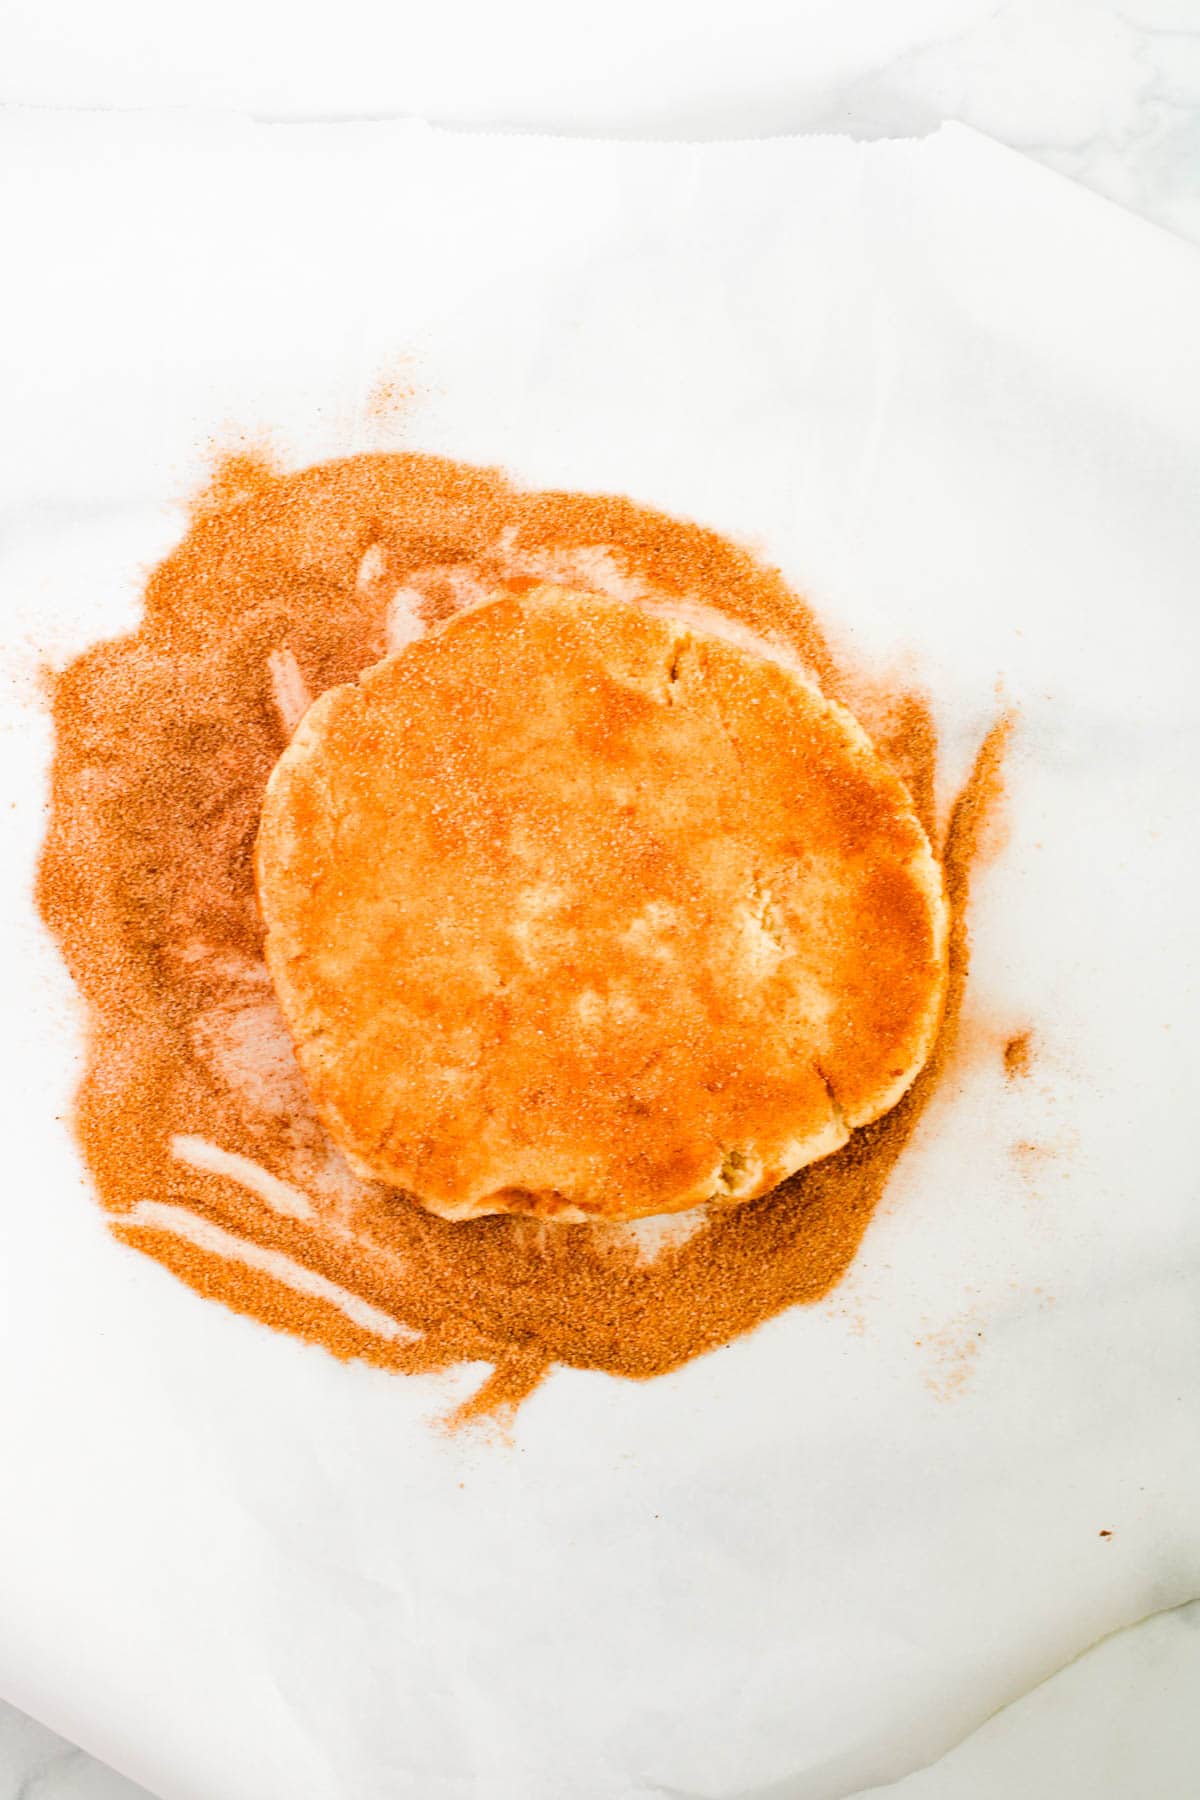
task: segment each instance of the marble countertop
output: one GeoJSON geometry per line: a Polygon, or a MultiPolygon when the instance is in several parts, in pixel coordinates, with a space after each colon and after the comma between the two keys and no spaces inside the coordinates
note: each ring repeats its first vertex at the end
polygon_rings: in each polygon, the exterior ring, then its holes
{"type": "MultiPolygon", "coordinates": [[[[352,118],[418,113],[446,123],[649,136],[730,136],[830,130],[865,137],[922,134],[944,119],[961,120],[1200,246],[1200,0],[819,0],[756,0],[732,10],[713,0],[654,0],[636,12],[646,40],[636,56],[608,37],[541,47],[542,76],[531,83],[521,41],[522,21],[548,18],[534,0],[505,8],[506,43],[463,73],[459,46],[464,19],[486,30],[478,0],[438,9],[433,21],[401,5],[371,22],[407,56],[327,57],[325,41],[305,45],[303,23],[279,55],[255,56],[281,18],[277,0],[219,0],[200,20],[182,12],[164,17],[146,0],[87,10],[76,0],[11,7],[0,30],[4,101],[43,106],[230,106],[269,118],[352,118]],[[568,105],[550,63],[578,66],[568,105]],[[647,45],[678,46],[670,75],[647,45]]],[[[1185,1800],[1196,1792],[1200,1747],[1200,1607],[1200,1600],[1109,1639],[989,1722],[937,1764],[885,1791],[905,1800],[1146,1800],[1185,1800]]],[[[0,1800],[135,1800],[143,1791],[0,1701],[0,1800]]],[[[629,9],[620,1],[604,14],[620,23],[629,9]]]]}
{"type": "MultiPolygon", "coordinates": [[[[1193,1800],[1200,1747],[1195,1697],[1200,1684],[1200,1605],[1199,1601],[1154,1617],[1108,1639],[992,1719],[940,1761],[894,1785],[858,1796],[858,1800],[887,1795],[894,1800],[1095,1800],[1193,1800]]],[[[145,1791],[39,1724],[0,1701],[0,1800],[145,1800],[145,1791]]]]}

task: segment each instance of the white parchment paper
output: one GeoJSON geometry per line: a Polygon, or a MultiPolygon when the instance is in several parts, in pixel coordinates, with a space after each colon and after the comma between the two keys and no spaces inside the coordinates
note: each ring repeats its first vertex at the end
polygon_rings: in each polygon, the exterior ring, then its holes
{"type": "Polygon", "coordinates": [[[1105,1631],[1200,1592],[1196,934],[1200,419],[1200,263],[1193,252],[958,127],[916,144],[797,140],[697,147],[450,136],[415,125],[263,127],[218,117],[9,114],[0,125],[3,680],[0,684],[3,1182],[0,1228],[0,1692],[173,1800],[835,1800],[928,1760],[1105,1631]],[[209,443],[265,431],[293,464],[362,447],[409,446],[499,464],[530,485],[614,489],[736,534],[782,566],[854,654],[903,667],[934,695],[953,787],[1003,698],[1018,707],[1005,852],[977,880],[966,1032],[1034,1028],[1039,1051],[1027,1082],[1005,1082],[998,1055],[966,1058],[924,1118],[846,1283],[831,1297],[650,1385],[558,1370],[521,1410],[511,1445],[440,1437],[428,1425],[481,1371],[410,1381],[349,1366],[208,1304],[108,1236],[62,1121],[77,1074],[77,1007],[30,905],[49,742],[34,672],[133,619],[143,572],[174,540],[209,443]],[[381,418],[371,387],[386,372],[413,397],[381,418]]]}

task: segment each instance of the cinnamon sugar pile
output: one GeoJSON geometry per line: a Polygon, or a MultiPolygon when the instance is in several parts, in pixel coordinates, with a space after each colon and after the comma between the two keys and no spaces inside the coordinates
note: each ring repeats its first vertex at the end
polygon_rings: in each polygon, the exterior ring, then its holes
{"type": "Polygon", "coordinates": [[[274,763],[308,702],[502,582],[548,578],[650,604],[703,604],[800,659],[827,692],[850,703],[907,782],[931,835],[936,743],[927,711],[915,695],[874,691],[838,667],[809,611],[777,574],[716,534],[614,497],[516,491],[497,473],[424,456],[376,454],[281,476],[245,455],[221,467],[184,541],[150,576],[140,630],[83,654],[56,680],[52,817],[40,872],[39,905],[86,1000],[91,1030],[76,1123],[84,1154],[114,1231],[206,1295],[345,1356],[411,1372],[482,1359],[494,1370],[464,1414],[511,1407],[556,1361],[641,1378],[657,1375],[834,1286],[851,1261],[893,1166],[936,1084],[961,1001],[967,958],[967,876],[999,775],[1004,727],[990,735],[948,823],[942,850],[953,917],[950,990],[941,1038],[928,1066],[898,1106],[832,1156],[744,1207],[628,1226],[549,1226],[502,1216],[451,1225],[349,1169],[312,1112],[263,964],[251,859],[263,791],[274,763]]]}

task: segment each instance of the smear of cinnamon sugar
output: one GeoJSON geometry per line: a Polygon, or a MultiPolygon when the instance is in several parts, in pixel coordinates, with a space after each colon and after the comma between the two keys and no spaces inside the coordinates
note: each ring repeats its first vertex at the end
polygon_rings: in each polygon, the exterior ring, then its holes
{"type": "MultiPolygon", "coordinates": [[[[843,699],[864,680],[838,666],[810,610],[776,573],[718,534],[613,496],[520,492],[498,473],[421,455],[361,456],[285,475],[249,454],[224,461],[198,507],[185,540],[150,576],[140,630],[84,653],[55,680],[51,819],[38,882],[39,905],[88,1004],[87,1064],[74,1123],[111,1229],[203,1294],[345,1357],[413,1373],[480,1359],[494,1371],[455,1419],[509,1413],[556,1362],[644,1379],[672,1369],[791,1306],[824,1296],[848,1268],[889,1176],[940,1076],[958,1020],[968,962],[967,885],[1000,789],[1006,720],[991,730],[948,820],[941,847],[952,916],[949,989],[941,1037],[925,1070],[894,1111],[766,1197],[737,1208],[633,1227],[553,1226],[502,1216],[452,1225],[350,1170],[312,1113],[263,963],[250,859],[264,786],[305,695],[316,695],[500,583],[550,576],[648,604],[690,601],[710,606],[800,659],[829,694],[843,699]]],[[[928,707],[917,693],[875,691],[870,720],[881,748],[902,772],[932,832],[936,740],[928,707]]]]}
{"type": "Polygon", "coordinates": [[[927,1333],[916,1345],[925,1351],[928,1362],[925,1378],[926,1387],[938,1400],[949,1401],[958,1398],[969,1385],[975,1373],[983,1342],[983,1331],[977,1326],[975,1313],[969,1310],[939,1329],[927,1333]]]}

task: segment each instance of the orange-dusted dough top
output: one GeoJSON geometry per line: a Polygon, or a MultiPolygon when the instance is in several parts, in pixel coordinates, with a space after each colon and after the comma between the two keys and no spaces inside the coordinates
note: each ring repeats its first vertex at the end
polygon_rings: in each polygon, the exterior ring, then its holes
{"type": "Polygon", "coordinates": [[[614,600],[544,586],[501,595],[318,699],[270,778],[258,840],[257,879],[270,969],[311,1095],[327,1127],[359,1168],[452,1219],[510,1210],[561,1219],[628,1218],[753,1197],[845,1142],[850,1130],[886,1112],[914,1078],[933,1045],[945,988],[946,910],[940,872],[906,790],[850,715],[795,670],[684,623],[614,600]]]}

